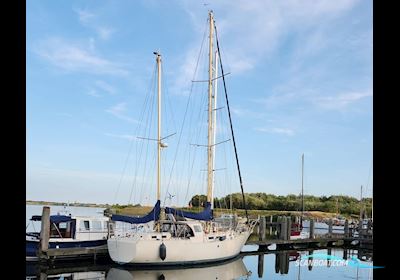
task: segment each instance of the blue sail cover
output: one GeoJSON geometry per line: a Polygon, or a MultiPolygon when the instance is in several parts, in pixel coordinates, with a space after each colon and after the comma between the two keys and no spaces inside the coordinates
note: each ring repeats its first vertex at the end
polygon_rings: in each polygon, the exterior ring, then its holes
{"type": "Polygon", "coordinates": [[[213,219],[213,211],[211,208],[211,203],[209,202],[207,202],[206,207],[202,212],[198,213],[188,212],[180,210],[177,210],[173,208],[166,207],[165,210],[167,214],[172,214],[191,219],[197,220],[201,220],[208,221],[213,219]]]}
{"type": "Polygon", "coordinates": [[[111,220],[114,221],[119,221],[134,224],[148,223],[149,222],[158,219],[160,212],[160,200],[158,200],[151,212],[150,211],[147,215],[140,217],[135,217],[120,215],[112,215],[111,220]]]}
{"type": "MultiPolygon", "coordinates": [[[[72,218],[70,216],[60,215],[51,215],[50,218],[50,222],[53,223],[67,222],[72,221],[72,218]]],[[[32,221],[41,221],[41,215],[33,215],[31,218],[32,221]]]]}

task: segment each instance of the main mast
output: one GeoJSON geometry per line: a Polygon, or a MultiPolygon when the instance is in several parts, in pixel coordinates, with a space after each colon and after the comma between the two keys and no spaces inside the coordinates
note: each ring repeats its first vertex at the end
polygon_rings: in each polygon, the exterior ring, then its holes
{"type": "MultiPolygon", "coordinates": [[[[212,149],[213,157],[213,164],[212,167],[214,172],[215,170],[215,153],[216,145],[215,147],[216,139],[216,124],[217,96],[217,83],[215,83],[214,88],[214,93],[213,98],[214,102],[213,117],[213,144],[214,144],[212,149]]],[[[216,81],[218,74],[218,51],[216,51],[215,54],[215,63],[214,74],[214,78],[216,81]]],[[[211,192],[211,208],[213,209],[214,207],[213,194],[215,186],[215,177],[213,173],[213,178],[211,192]]]]}
{"type": "Polygon", "coordinates": [[[209,23],[210,27],[209,32],[209,67],[208,90],[208,148],[208,158],[207,165],[208,163],[207,170],[208,175],[207,178],[207,202],[213,204],[212,185],[213,187],[213,97],[212,93],[213,87],[212,88],[213,74],[213,36],[214,24],[213,14],[211,10],[209,13],[209,23]]]}

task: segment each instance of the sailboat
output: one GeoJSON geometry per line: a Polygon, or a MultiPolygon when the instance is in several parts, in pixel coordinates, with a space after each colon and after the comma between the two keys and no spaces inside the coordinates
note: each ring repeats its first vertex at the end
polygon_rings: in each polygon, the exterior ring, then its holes
{"type": "MultiPolygon", "coordinates": [[[[113,215],[110,220],[134,224],[154,223],[153,229],[129,234],[121,235],[111,233],[107,241],[109,254],[113,261],[120,264],[151,265],[187,265],[219,262],[234,258],[238,255],[253,230],[257,220],[249,220],[246,207],[246,222],[240,222],[232,223],[228,226],[222,226],[213,216],[213,184],[215,137],[215,99],[213,93],[213,86],[217,67],[214,61],[213,42],[215,36],[222,77],[225,86],[224,75],[214,19],[213,12],[209,11],[209,37],[208,106],[208,136],[207,155],[207,198],[205,209],[199,213],[188,212],[167,207],[162,209],[160,205],[161,184],[160,165],[161,149],[167,146],[162,142],[161,131],[161,58],[160,52],[155,52],[157,66],[158,112],[157,165],[157,201],[152,211],[143,217],[132,217],[120,215],[113,215]]],[[[243,202],[245,206],[245,200],[233,132],[231,123],[231,131],[242,192],[243,202]]],[[[228,113],[230,118],[229,104],[227,100],[228,113]]]]}

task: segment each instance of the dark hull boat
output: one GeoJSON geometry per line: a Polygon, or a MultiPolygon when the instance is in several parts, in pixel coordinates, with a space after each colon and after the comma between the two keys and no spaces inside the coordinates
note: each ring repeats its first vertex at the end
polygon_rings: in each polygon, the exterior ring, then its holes
{"type": "MultiPolygon", "coordinates": [[[[106,247],[108,234],[108,223],[109,219],[106,217],[98,217],[76,216],[75,217],[60,215],[52,215],[50,218],[50,236],[48,248],[52,249],[63,248],[97,248],[106,247]]],[[[38,254],[40,239],[40,232],[26,232],[26,261],[38,261],[38,254]]],[[[32,216],[31,221],[41,221],[41,216],[32,216]]]]}

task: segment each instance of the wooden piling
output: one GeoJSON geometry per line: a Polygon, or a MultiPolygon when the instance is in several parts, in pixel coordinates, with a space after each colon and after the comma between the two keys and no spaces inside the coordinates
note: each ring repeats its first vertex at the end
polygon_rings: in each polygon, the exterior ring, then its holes
{"type": "Polygon", "coordinates": [[[344,229],[344,233],[345,237],[349,237],[349,223],[348,219],[345,220],[344,229]]]}
{"type": "Polygon", "coordinates": [[[272,228],[273,216],[271,214],[269,221],[270,221],[269,232],[270,237],[272,234],[272,228]]]}
{"type": "Polygon", "coordinates": [[[42,258],[47,251],[48,250],[48,246],[50,234],[50,207],[46,206],[44,206],[42,211],[41,224],[40,240],[39,251],[39,257],[42,258]]]}
{"type": "Polygon", "coordinates": [[[280,235],[280,239],[285,240],[287,240],[287,224],[286,217],[282,217],[280,222],[281,226],[280,225],[281,230],[280,235]]]}
{"type": "Polygon", "coordinates": [[[328,235],[331,236],[332,236],[333,228],[333,220],[331,219],[329,219],[328,224],[328,235]]]}
{"type": "Polygon", "coordinates": [[[259,239],[260,241],[264,241],[266,238],[266,218],[267,217],[263,216],[260,218],[259,229],[259,239]]]}
{"type": "Polygon", "coordinates": [[[290,240],[291,232],[291,217],[289,216],[290,217],[286,217],[286,221],[287,225],[286,224],[287,229],[286,240],[290,240]]]}
{"type": "Polygon", "coordinates": [[[310,219],[310,226],[309,228],[310,234],[309,238],[312,239],[314,239],[314,228],[315,226],[314,219],[310,219]]]}

